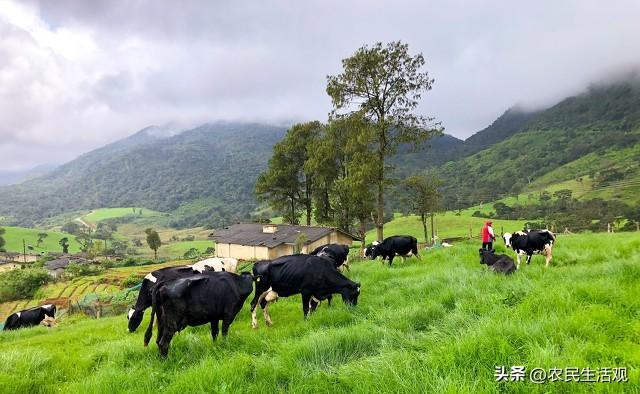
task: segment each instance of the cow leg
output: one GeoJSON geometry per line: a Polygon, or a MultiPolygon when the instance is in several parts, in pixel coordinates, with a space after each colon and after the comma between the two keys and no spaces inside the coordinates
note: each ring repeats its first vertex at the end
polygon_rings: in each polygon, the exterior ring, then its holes
{"type": "Polygon", "coordinates": [[[516,251],[516,258],[517,262],[516,269],[520,269],[519,268],[521,262],[521,258],[520,254],[516,251]]]}
{"type": "MultiPolygon", "coordinates": [[[[267,294],[270,290],[270,288],[265,291],[261,292],[259,292],[257,288],[256,290],[256,294],[254,298],[251,303],[252,328],[257,329],[258,327],[258,323],[256,310],[258,304],[261,304],[261,308],[262,306],[262,302],[267,294]]],[[[263,306],[263,310],[264,312],[264,308],[263,306]]]]}
{"type": "Polygon", "coordinates": [[[329,308],[330,306],[331,308],[332,296],[330,293],[327,298],[329,308]]]}
{"type": "Polygon", "coordinates": [[[222,322],[222,336],[225,337],[228,335],[228,331],[230,326],[234,319],[234,316],[232,315],[228,315],[230,316],[225,316],[222,322]]]}
{"type": "Polygon", "coordinates": [[[219,332],[219,320],[212,320],[210,324],[211,324],[211,330],[212,340],[215,342],[219,332]]]}
{"type": "Polygon", "coordinates": [[[157,344],[159,348],[160,352],[160,354],[163,358],[167,358],[169,346],[173,336],[176,333],[170,328],[166,328],[163,332],[162,337],[159,337],[157,344]]]}
{"type": "Polygon", "coordinates": [[[302,304],[303,308],[304,318],[306,321],[309,311],[309,304],[310,306],[311,295],[305,294],[303,294],[302,297],[302,304]]]}
{"type": "Polygon", "coordinates": [[[532,257],[532,254],[527,254],[527,265],[529,265],[532,257]]]}
{"type": "Polygon", "coordinates": [[[389,267],[391,267],[394,257],[394,255],[390,255],[392,256],[389,256],[389,267]]]}
{"type": "Polygon", "coordinates": [[[274,291],[270,289],[264,297],[265,305],[263,308],[263,315],[267,326],[271,326],[273,324],[268,311],[269,305],[277,300],[278,296],[277,292],[274,291]]]}
{"type": "Polygon", "coordinates": [[[547,245],[545,245],[545,254],[546,262],[545,266],[547,266],[548,267],[552,259],[552,250],[551,246],[547,245]]]}

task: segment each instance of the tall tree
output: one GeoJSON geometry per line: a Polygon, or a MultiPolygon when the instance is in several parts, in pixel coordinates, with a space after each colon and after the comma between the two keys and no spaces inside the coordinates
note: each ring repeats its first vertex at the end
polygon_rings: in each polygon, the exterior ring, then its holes
{"type": "Polygon", "coordinates": [[[41,244],[48,236],[49,235],[45,232],[40,232],[42,233],[38,233],[38,237],[36,246],[39,247],[40,247],[41,244]]]}
{"type": "Polygon", "coordinates": [[[5,229],[1,227],[0,228],[0,251],[4,251],[4,247],[6,244],[6,242],[3,236],[5,233],[5,229]]]}
{"type": "Polygon", "coordinates": [[[327,92],[332,99],[333,107],[332,115],[339,116],[345,113],[362,112],[375,126],[375,132],[370,142],[374,147],[373,152],[377,158],[377,168],[374,180],[377,190],[375,223],[379,242],[383,239],[384,205],[384,193],[388,178],[388,168],[385,164],[385,159],[396,151],[399,144],[409,143],[418,148],[430,137],[441,134],[443,130],[439,123],[434,123],[434,118],[412,114],[418,104],[422,93],[430,90],[434,81],[427,73],[420,70],[425,63],[422,53],[411,57],[408,51],[408,45],[398,42],[392,42],[384,46],[380,42],[371,47],[365,46],[360,48],[350,57],[342,60],[343,72],[337,75],[328,76],[327,92]]]}
{"type": "Polygon", "coordinates": [[[67,237],[63,237],[63,238],[59,240],[59,244],[62,248],[63,249],[63,253],[66,254],[68,253],[69,245],[69,240],[67,237]]]}
{"type": "MultiPolygon", "coordinates": [[[[425,241],[429,240],[427,228],[427,220],[429,216],[433,217],[433,215],[438,208],[440,200],[440,195],[437,188],[441,186],[441,182],[433,173],[421,176],[417,175],[411,176],[404,180],[401,188],[403,191],[403,200],[410,208],[411,213],[418,215],[423,226],[424,236],[425,241]]],[[[432,239],[434,234],[433,223],[432,221],[432,239]]]]}
{"type": "Polygon", "coordinates": [[[117,231],[117,226],[113,224],[106,222],[99,222],[96,229],[93,234],[93,238],[102,240],[104,243],[104,251],[106,254],[107,248],[107,241],[113,239],[113,233],[117,231]]]}
{"type": "Polygon", "coordinates": [[[275,210],[283,213],[286,221],[292,224],[298,224],[301,212],[306,212],[306,224],[311,225],[312,211],[313,178],[305,169],[304,164],[309,155],[309,151],[322,131],[323,126],[318,120],[294,125],[290,128],[284,138],[274,146],[273,155],[269,162],[267,170],[259,176],[256,183],[255,192],[258,198],[266,202],[275,210]]]}
{"type": "Polygon", "coordinates": [[[160,247],[162,244],[159,235],[156,231],[151,228],[147,228],[145,231],[146,235],[146,241],[150,249],[154,250],[154,261],[157,261],[157,251],[160,247]]]}

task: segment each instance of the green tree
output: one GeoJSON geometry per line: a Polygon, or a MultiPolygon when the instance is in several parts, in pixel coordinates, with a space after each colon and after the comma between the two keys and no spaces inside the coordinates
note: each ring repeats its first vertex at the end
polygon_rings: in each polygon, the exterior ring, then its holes
{"type": "Polygon", "coordinates": [[[78,223],[74,222],[68,222],[62,226],[61,231],[67,233],[75,235],[79,234],[81,226],[78,223]]]}
{"type": "Polygon", "coordinates": [[[5,233],[5,229],[1,227],[0,228],[0,251],[4,251],[4,247],[6,244],[6,242],[3,236],[5,233]]]}
{"type": "Polygon", "coordinates": [[[59,244],[62,248],[63,249],[63,253],[66,254],[68,253],[69,245],[69,240],[67,237],[63,237],[63,238],[59,240],[59,244]]]}
{"type": "Polygon", "coordinates": [[[117,226],[113,224],[106,222],[99,222],[97,227],[93,234],[93,238],[101,240],[105,243],[104,244],[103,252],[107,253],[107,241],[113,239],[113,233],[117,230],[117,226]]]}
{"type": "Polygon", "coordinates": [[[151,228],[147,228],[145,231],[146,237],[146,241],[150,249],[154,250],[154,260],[157,261],[157,251],[160,247],[162,244],[159,235],[156,231],[151,228]]]}
{"type": "MultiPolygon", "coordinates": [[[[427,225],[427,220],[429,216],[433,217],[434,213],[438,208],[441,196],[438,190],[442,183],[434,174],[430,174],[422,176],[414,175],[405,179],[400,190],[403,190],[403,201],[407,203],[411,212],[419,216],[423,227],[425,241],[429,241],[427,225]]],[[[434,234],[433,223],[432,225],[432,240],[434,234]]]]}
{"type": "Polygon", "coordinates": [[[434,123],[434,118],[412,114],[418,104],[422,93],[430,90],[434,81],[427,73],[420,70],[425,63],[422,53],[411,57],[408,51],[408,45],[398,42],[392,42],[384,46],[380,42],[371,47],[365,46],[360,48],[350,57],[342,61],[343,73],[328,77],[327,92],[332,100],[334,116],[340,116],[340,112],[352,113],[361,112],[376,128],[370,143],[374,146],[373,152],[377,158],[376,176],[373,180],[377,188],[375,222],[378,240],[383,240],[384,204],[384,195],[385,187],[388,182],[388,168],[385,164],[385,159],[396,152],[398,145],[408,142],[417,148],[430,137],[441,134],[442,128],[439,123],[434,123]]]}
{"type": "Polygon", "coordinates": [[[41,244],[48,236],[49,235],[45,232],[40,232],[42,233],[38,233],[38,237],[36,246],[39,247],[40,247],[41,244]]]}
{"type": "Polygon", "coordinates": [[[290,128],[284,138],[274,146],[273,155],[269,161],[267,170],[258,177],[255,188],[255,193],[259,199],[268,203],[271,208],[283,214],[285,221],[298,225],[301,212],[306,212],[306,224],[311,225],[312,209],[313,177],[305,169],[304,165],[308,158],[310,149],[314,144],[322,130],[323,126],[319,121],[297,124],[290,128]]]}

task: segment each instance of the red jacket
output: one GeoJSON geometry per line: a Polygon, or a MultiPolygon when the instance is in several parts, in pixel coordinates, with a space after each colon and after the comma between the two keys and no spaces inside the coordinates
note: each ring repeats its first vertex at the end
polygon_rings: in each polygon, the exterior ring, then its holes
{"type": "Polygon", "coordinates": [[[488,242],[492,242],[495,238],[493,230],[490,222],[486,222],[482,228],[481,234],[483,243],[488,242]]]}

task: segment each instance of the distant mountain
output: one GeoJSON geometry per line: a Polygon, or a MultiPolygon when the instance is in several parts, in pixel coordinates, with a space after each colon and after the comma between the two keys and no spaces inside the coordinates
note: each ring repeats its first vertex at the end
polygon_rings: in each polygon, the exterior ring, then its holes
{"type": "Polygon", "coordinates": [[[17,184],[46,174],[56,168],[56,165],[52,164],[43,164],[26,170],[16,171],[0,171],[0,186],[17,184]]]}
{"type": "MultiPolygon", "coordinates": [[[[469,138],[464,145],[471,144],[474,139],[476,148],[481,146],[480,141],[495,140],[489,147],[438,167],[438,174],[447,181],[444,189],[445,199],[449,207],[462,207],[495,200],[497,196],[526,192],[536,180],[555,170],[565,166],[571,167],[572,171],[557,171],[554,180],[558,182],[581,177],[595,181],[591,185],[598,186],[597,179],[603,179],[604,167],[615,168],[620,167],[618,180],[640,179],[640,170],[637,170],[639,157],[634,160],[633,154],[622,150],[640,144],[640,82],[635,79],[609,84],[594,85],[582,94],[567,98],[548,109],[527,114],[514,114],[507,111],[501,118],[507,116],[512,119],[507,122],[498,120],[488,128],[469,138]],[[589,160],[583,160],[581,166],[569,166],[573,162],[588,155],[627,158],[620,163],[589,160]]],[[[549,184],[551,180],[547,178],[545,182],[549,184]]]]}
{"type": "Polygon", "coordinates": [[[166,212],[177,210],[182,213],[173,224],[179,226],[202,224],[216,225],[225,220],[244,218],[255,208],[253,186],[258,175],[266,166],[273,146],[285,133],[285,128],[250,123],[217,123],[205,125],[174,135],[158,135],[157,129],[144,129],[129,137],[83,155],[42,177],[17,185],[0,187],[0,216],[9,217],[10,222],[23,225],[33,225],[39,220],[66,212],[103,207],[140,206],[166,212]]]}

